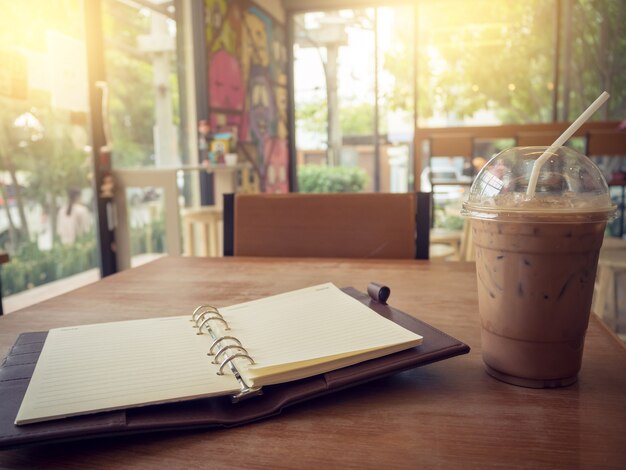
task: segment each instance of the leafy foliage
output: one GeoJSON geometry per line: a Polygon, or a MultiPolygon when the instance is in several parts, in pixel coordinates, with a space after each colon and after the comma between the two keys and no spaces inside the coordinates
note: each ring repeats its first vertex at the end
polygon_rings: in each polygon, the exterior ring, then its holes
{"type": "Polygon", "coordinates": [[[47,251],[40,251],[36,243],[32,242],[21,245],[18,251],[7,264],[3,265],[0,271],[2,278],[3,295],[9,295],[65,277],[96,267],[98,262],[96,254],[96,241],[93,234],[85,234],[70,245],[55,244],[52,249],[47,251]]]}
{"type": "Polygon", "coordinates": [[[320,98],[319,100],[299,103],[296,109],[296,119],[298,127],[299,127],[308,132],[316,134],[322,134],[326,133],[328,107],[326,101],[320,98]]]}
{"type": "MultiPolygon", "coordinates": [[[[1,266],[0,271],[2,282],[2,294],[6,296],[18,293],[28,289],[97,267],[98,263],[95,236],[93,232],[82,235],[71,245],[55,244],[51,250],[40,251],[35,242],[23,243],[8,263],[1,266]]],[[[164,248],[165,222],[162,216],[151,223],[138,227],[132,227],[130,233],[131,253],[163,252],[164,248]]]]}
{"type": "MultiPolygon", "coordinates": [[[[552,3],[539,0],[531,0],[522,2],[489,2],[489,8],[477,8],[476,2],[459,3],[450,16],[438,17],[440,6],[424,13],[424,21],[430,21],[433,28],[438,31],[444,25],[438,24],[441,18],[450,26],[447,38],[440,34],[424,35],[420,66],[430,71],[419,75],[421,89],[431,89],[431,94],[419,97],[433,102],[432,111],[436,109],[445,114],[460,117],[470,117],[482,109],[493,109],[503,122],[542,122],[550,120],[551,102],[552,63],[554,54],[553,39],[554,11],[552,3]]],[[[420,108],[420,117],[429,110],[420,108]]]]}
{"type": "Polygon", "coordinates": [[[342,134],[347,136],[366,135],[372,135],[374,131],[374,105],[371,103],[365,103],[361,102],[352,104],[341,109],[340,118],[340,122],[342,134]]]}
{"type": "Polygon", "coordinates": [[[338,192],[358,192],[362,190],[365,185],[366,179],[366,174],[363,169],[356,167],[331,167],[316,165],[306,165],[298,168],[298,188],[300,192],[309,193],[338,192]]]}
{"type": "Polygon", "coordinates": [[[130,233],[131,254],[149,253],[161,253],[165,252],[165,220],[162,213],[150,223],[135,227],[131,227],[130,233]]]}
{"type": "Polygon", "coordinates": [[[109,38],[111,47],[105,48],[105,57],[107,80],[110,86],[110,95],[109,108],[111,128],[113,163],[116,168],[147,166],[153,165],[153,127],[155,120],[154,113],[155,103],[154,94],[150,92],[154,86],[150,57],[137,49],[139,37],[150,32],[150,18],[139,14],[133,6],[118,2],[104,2],[103,28],[105,36],[109,38]]]}
{"type": "MultiPolygon", "coordinates": [[[[417,43],[419,47],[418,116],[427,118],[439,113],[454,119],[473,117],[480,110],[492,110],[503,123],[547,122],[551,120],[554,67],[554,52],[555,2],[547,0],[501,1],[476,0],[471,2],[456,2],[453,10],[445,2],[420,5],[417,43]]],[[[594,119],[624,119],[626,106],[626,4],[621,0],[577,0],[572,2],[571,14],[563,7],[563,25],[571,19],[571,38],[562,37],[561,72],[561,85],[568,79],[570,86],[568,119],[573,119],[605,89],[613,95],[608,105],[594,119]],[[571,56],[568,61],[564,51],[571,46],[571,56]]],[[[395,85],[386,96],[391,109],[410,109],[412,105],[413,81],[411,68],[405,65],[412,62],[410,18],[399,17],[394,32],[394,47],[385,54],[384,67],[395,79],[395,85]]]]}
{"type": "Polygon", "coordinates": [[[591,102],[605,89],[611,94],[611,98],[596,115],[595,119],[626,119],[626,3],[622,0],[577,0],[573,5],[571,16],[571,29],[574,35],[571,45],[571,61],[566,64],[570,69],[570,78],[571,92],[569,98],[569,112],[568,119],[575,119],[586,106],[591,102]]]}

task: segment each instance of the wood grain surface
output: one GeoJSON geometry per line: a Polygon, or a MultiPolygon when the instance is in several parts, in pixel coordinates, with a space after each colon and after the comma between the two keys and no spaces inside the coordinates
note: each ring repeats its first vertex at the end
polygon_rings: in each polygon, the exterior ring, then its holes
{"type": "Polygon", "coordinates": [[[326,281],[363,290],[371,280],[391,286],[390,303],[471,345],[471,353],[291,407],[277,417],[232,429],[162,433],[24,448],[0,452],[0,467],[5,468],[353,468],[626,468],[626,348],[592,315],[586,342],[583,364],[578,383],[565,389],[533,390],[500,383],[483,372],[474,264],[419,261],[216,258],[163,258],[146,265],[108,277],[100,282],[0,318],[0,354],[4,356],[20,332],[46,330],[54,327],[157,316],[189,314],[196,305],[209,301],[220,307],[326,281]]]}

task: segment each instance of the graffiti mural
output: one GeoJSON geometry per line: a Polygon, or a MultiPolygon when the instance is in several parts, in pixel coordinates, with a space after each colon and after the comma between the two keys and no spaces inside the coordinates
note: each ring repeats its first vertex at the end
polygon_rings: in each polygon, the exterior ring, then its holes
{"type": "Polygon", "coordinates": [[[288,189],[288,178],[287,174],[288,162],[288,144],[287,140],[276,137],[272,137],[264,140],[264,155],[268,156],[265,184],[265,188],[266,192],[286,192],[288,189]]]}
{"type": "Polygon", "coordinates": [[[233,132],[240,156],[251,162],[260,179],[262,191],[271,192],[288,192],[288,176],[287,73],[286,36],[284,27],[250,0],[205,0],[205,16],[208,62],[209,121],[212,133],[233,132]]]}
{"type": "Polygon", "coordinates": [[[209,92],[209,105],[213,112],[210,121],[211,129],[216,130],[226,127],[235,126],[241,133],[242,117],[244,109],[246,92],[239,62],[235,56],[224,49],[220,49],[212,55],[209,64],[208,78],[209,92]]]}
{"type": "Polygon", "coordinates": [[[223,49],[232,54],[238,56],[240,52],[241,46],[240,22],[241,14],[238,3],[223,0],[205,0],[205,22],[206,26],[207,51],[215,52],[223,49]]]}

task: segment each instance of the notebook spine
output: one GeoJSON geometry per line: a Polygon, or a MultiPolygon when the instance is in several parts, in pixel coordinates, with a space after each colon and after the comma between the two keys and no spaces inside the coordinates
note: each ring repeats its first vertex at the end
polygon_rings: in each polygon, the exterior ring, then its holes
{"type": "Polygon", "coordinates": [[[252,364],[256,363],[237,337],[219,332],[216,327],[216,323],[222,325],[224,331],[230,331],[230,327],[217,308],[213,306],[204,304],[197,307],[192,314],[191,318],[198,335],[207,334],[213,339],[207,353],[208,356],[213,356],[212,363],[219,366],[217,375],[224,375],[226,370],[230,370],[240,385],[240,391],[231,397],[233,402],[237,402],[241,400],[261,393],[261,387],[250,387],[245,381],[241,375],[234,361],[236,359],[243,359],[247,360],[252,364]]]}

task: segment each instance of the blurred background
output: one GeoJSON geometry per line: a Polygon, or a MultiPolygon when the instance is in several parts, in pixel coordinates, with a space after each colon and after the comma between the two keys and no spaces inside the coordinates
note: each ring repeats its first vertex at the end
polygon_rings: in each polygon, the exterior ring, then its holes
{"type": "MultiPolygon", "coordinates": [[[[0,0],[0,250],[10,256],[0,270],[5,303],[11,310],[167,253],[219,255],[219,235],[205,251],[194,249],[203,230],[191,223],[220,224],[221,193],[235,191],[357,191],[380,192],[433,191],[433,228],[461,232],[460,204],[474,176],[492,155],[529,138],[542,146],[605,90],[612,94],[609,101],[593,118],[594,123],[567,144],[589,154],[588,132],[616,132],[626,116],[626,3],[621,0],[444,0],[398,1],[254,0],[0,0]],[[167,185],[159,183],[161,177],[173,178],[176,210],[167,209],[167,185]]],[[[593,154],[612,186],[614,200],[623,208],[624,155],[593,154]]],[[[623,214],[609,226],[609,235],[623,237],[623,214]]]]}

